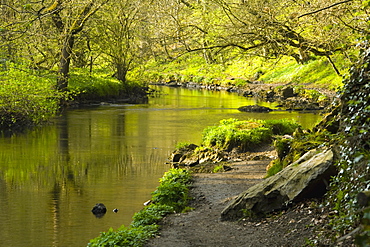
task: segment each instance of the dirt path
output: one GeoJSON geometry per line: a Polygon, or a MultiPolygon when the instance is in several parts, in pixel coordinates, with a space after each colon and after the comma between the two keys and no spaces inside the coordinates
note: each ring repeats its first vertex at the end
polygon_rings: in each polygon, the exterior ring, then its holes
{"type": "Polygon", "coordinates": [[[268,218],[256,221],[243,220],[236,222],[220,221],[220,214],[223,209],[231,199],[251,186],[259,182],[265,175],[265,168],[269,161],[243,161],[232,164],[233,170],[224,173],[208,174],[195,174],[191,194],[194,199],[191,204],[195,209],[189,213],[171,215],[165,218],[162,223],[162,228],[158,237],[149,241],[147,247],[157,246],[164,247],[180,247],[213,246],[217,247],[226,246],[230,247],[237,246],[251,246],[255,247],[280,246],[288,246],[290,247],[301,246],[305,244],[305,239],[313,235],[313,230],[312,226],[320,220],[314,210],[308,205],[300,204],[289,210],[278,215],[274,215],[268,218]]]}

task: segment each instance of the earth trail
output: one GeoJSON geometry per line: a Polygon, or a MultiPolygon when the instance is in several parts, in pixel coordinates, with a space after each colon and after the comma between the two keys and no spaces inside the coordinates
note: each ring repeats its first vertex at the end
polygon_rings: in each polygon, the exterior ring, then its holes
{"type": "Polygon", "coordinates": [[[312,207],[304,203],[296,205],[286,211],[271,215],[270,217],[253,221],[245,219],[236,222],[220,221],[220,213],[230,200],[239,194],[263,179],[266,173],[266,167],[270,160],[263,160],[261,161],[244,161],[232,163],[233,170],[222,173],[204,173],[194,174],[194,180],[190,191],[190,195],[193,199],[189,205],[195,209],[187,213],[168,215],[161,223],[160,235],[147,243],[145,247],[191,247],[210,246],[215,247],[230,246],[272,247],[283,246],[290,247],[301,246],[305,245],[306,241],[315,234],[313,226],[322,222],[316,205],[312,207]]]}

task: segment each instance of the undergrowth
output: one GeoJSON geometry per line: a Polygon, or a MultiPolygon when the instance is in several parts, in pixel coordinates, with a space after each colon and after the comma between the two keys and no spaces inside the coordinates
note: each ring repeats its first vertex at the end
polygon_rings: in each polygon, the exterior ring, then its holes
{"type": "Polygon", "coordinates": [[[7,70],[0,71],[0,79],[1,83],[0,92],[0,130],[8,130],[21,129],[26,127],[38,125],[46,121],[58,112],[60,99],[66,96],[60,93],[59,93],[53,88],[56,78],[49,74],[39,71],[32,70],[20,65],[9,63],[7,66],[7,70]]]}
{"type": "MultiPolygon", "coordinates": [[[[331,66],[325,58],[315,58],[303,64],[298,64],[295,60],[290,57],[283,57],[278,60],[269,60],[258,57],[248,57],[235,59],[231,62],[216,64],[208,64],[199,56],[186,55],[174,61],[162,62],[149,61],[144,67],[143,71],[136,71],[137,76],[143,79],[153,82],[168,82],[172,81],[183,82],[192,82],[205,85],[210,85],[233,86],[242,87],[251,82],[258,81],[264,83],[272,83],[305,85],[309,84],[319,88],[335,90],[342,86],[342,77],[336,74],[331,66]]],[[[345,59],[341,59],[340,55],[336,55],[339,56],[333,58],[341,71],[345,73],[347,64],[344,64],[345,59]]]]}
{"type": "Polygon", "coordinates": [[[152,203],[144,208],[133,216],[133,220],[129,227],[123,226],[116,230],[110,229],[106,232],[102,232],[100,236],[91,240],[88,246],[93,247],[102,247],[129,246],[138,247],[143,246],[147,240],[155,236],[159,229],[158,223],[164,216],[174,212],[181,212],[184,210],[190,210],[187,206],[189,198],[188,195],[188,187],[190,182],[191,176],[189,171],[181,169],[169,169],[160,180],[160,184],[152,194],[152,203]]]}
{"type": "Polygon", "coordinates": [[[300,126],[296,121],[284,119],[282,120],[259,120],[253,119],[242,121],[235,119],[226,119],[220,121],[220,125],[208,127],[203,131],[202,140],[202,146],[215,148],[221,150],[230,151],[235,148],[242,152],[255,149],[256,148],[263,144],[271,142],[274,135],[279,135],[292,134],[294,130],[300,126]]]}
{"type": "Polygon", "coordinates": [[[310,150],[323,146],[329,146],[336,141],[336,136],[326,130],[314,131],[305,130],[297,129],[293,134],[294,138],[277,137],[274,142],[274,146],[278,154],[278,158],[270,162],[267,172],[267,177],[274,175],[290,164],[296,161],[306,153],[310,150]]]}

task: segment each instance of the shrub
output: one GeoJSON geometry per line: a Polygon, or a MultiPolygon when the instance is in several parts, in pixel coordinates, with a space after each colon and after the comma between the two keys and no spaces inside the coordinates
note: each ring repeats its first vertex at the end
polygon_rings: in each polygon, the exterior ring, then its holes
{"type": "Polygon", "coordinates": [[[295,121],[296,120],[282,119],[279,120],[273,119],[269,120],[266,120],[264,126],[271,129],[274,135],[281,135],[292,134],[296,129],[300,127],[300,124],[295,121]]]}
{"type": "Polygon", "coordinates": [[[274,134],[292,134],[295,129],[300,125],[293,121],[284,119],[282,120],[271,120],[265,121],[252,119],[244,121],[240,121],[236,119],[229,119],[227,120],[221,120],[219,126],[214,126],[206,128],[203,132],[202,146],[203,145],[207,147],[212,147],[224,150],[230,151],[237,146],[242,151],[252,150],[253,149],[264,143],[270,143],[274,134]]]}
{"type": "Polygon", "coordinates": [[[180,212],[187,205],[188,201],[188,184],[190,180],[190,174],[186,170],[178,169],[172,169],[165,173],[164,177],[160,179],[160,186],[152,193],[152,197],[153,203],[158,204],[167,205],[173,207],[173,211],[180,212]]]}

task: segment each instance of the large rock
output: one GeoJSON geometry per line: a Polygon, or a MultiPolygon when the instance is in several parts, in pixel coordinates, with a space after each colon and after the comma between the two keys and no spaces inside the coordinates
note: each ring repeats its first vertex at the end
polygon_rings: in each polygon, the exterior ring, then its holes
{"type": "Polygon", "coordinates": [[[221,220],[228,220],[239,219],[247,214],[257,215],[261,215],[282,209],[292,202],[296,202],[306,198],[319,197],[323,195],[327,189],[328,182],[331,176],[335,175],[336,170],[333,164],[333,152],[329,149],[325,150],[312,150],[303,156],[298,160],[275,175],[266,179],[262,182],[250,188],[246,191],[242,193],[234,200],[221,212],[221,220]]]}
{"type": "Polygon", "coordinates": [[[246,112],[268,112],[272,111],[272,109],[267,107],[256,105],[250,105],[246,106],[243,106],[238,108],[239,111],[246,112]]]}

